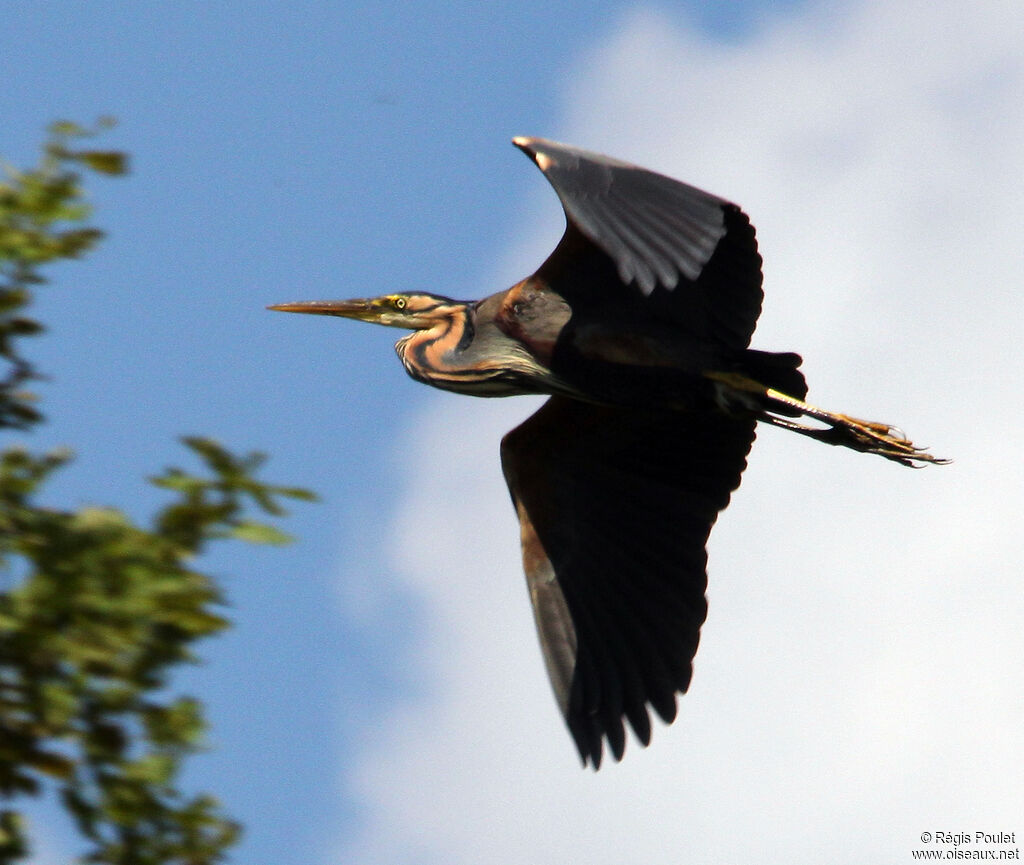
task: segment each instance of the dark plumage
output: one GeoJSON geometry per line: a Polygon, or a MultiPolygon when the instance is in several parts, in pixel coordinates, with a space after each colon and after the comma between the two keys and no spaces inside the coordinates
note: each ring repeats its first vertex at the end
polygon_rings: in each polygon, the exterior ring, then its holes
{"type": "Polygon", "coordinates": [[[524,568],[545,661],[557,700],[584,762],[599,767],[605,741],[619,760],[625,746],[625,720],[645,746],[651,733],[648,706],[669,723],[676,715],[676,693],[686,692],[706,610],[706,541],[717,516],[738,486],[758,420],[907,465],[937,461],[888,426],[821,410],[803,402],[807,390],[798,355],[748,349],[762,305],[761,262],[751,222],[738,206],[683,183],[614,159],[542,139],[517,137],[514,141],[543,171],[562,202],[567,221],[564,237],[536,273],[507,290],[472,303],[426,294],[394,294],[369,300],[282,304],[273,309],[343,316],[412,330],[396,347],[410,376],[436,387],[484,397],[534,393],[551,395],[543,407],[501,441],[502,466],[520,522],[524,568]]]}

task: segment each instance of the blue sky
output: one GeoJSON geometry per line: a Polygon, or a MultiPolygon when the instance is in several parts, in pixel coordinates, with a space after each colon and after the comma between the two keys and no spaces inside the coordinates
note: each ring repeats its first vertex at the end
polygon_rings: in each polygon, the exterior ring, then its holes
{"type": "MultiPolygon", "coordinates": [[[[179,681],[208,704],[213,749],[192,765],[188,781],[217,794],[248,829],[237,862],[623,862],[635,857],[712,862],[900,861],[926,828],[1024,830],[1022,676],[1019,513],[1024,479],[1012,455],[1021,421],[1018,351],[1024,33],[1018,15],[996,0],[962,10],[955,3],[538,4],[35,4],[5,21],[0,153],[15,165],[30,162],[47,121],[115,115],[121,123],[102,143],[133,153],[132,176],[90,185],[107,241],[89,260],[60,268],[38,302],[50,330],[35,354],[54,379],[43,389],[49,421],[33,445],[73,444],[80,457],[53,489],[54,501],[116,503],[143,518],[160,499],[140,479],[182,459],[173,438],[195,432],[272,455],[267,478],[317,489],[324,503],[297,507],[286,527],[299,541],[284,550],[221,549],[204,563],[224,578],[237,628],[205,646],[206,663],[179,681]],[[581,774],[545,682],[517,559],[517,533],[497,463],[497,437],[530,410],[528,401],[477,401],[432,392],[407,379],[392,353],[393,331],[264,311],[266,303],[426,288],[457,297],[481,297],[529,273],[558,238],[561,218],[553,194],[508,139],[515,134],[548,135],[646,164],[740,201],[755,219],[766,262],[766,305],[756,345],[804,353],[813,398],[832,408],[898,422],[957,463],[917,473],[770,431],[762,432],[742,488],[711,538],[711,614],[680,721],[618,767],[581,774]]],[[[62,862],[76,849],[54,810],[38,809],[39,862],[62,862]]]]}

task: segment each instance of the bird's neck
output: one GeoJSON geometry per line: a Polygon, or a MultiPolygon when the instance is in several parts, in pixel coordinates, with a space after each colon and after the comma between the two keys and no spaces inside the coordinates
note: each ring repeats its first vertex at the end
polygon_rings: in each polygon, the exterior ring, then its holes
{"type": "Polygon", "coordinates": [[[466,376],[467,372],[460,362],[460,355],[466,344],[472,340],[473,324],[467,308],[452,306],[429,327],[416,330],[399,340],[395,345],[398,355],[409,374],[415,379],[439,387],[445,388],[444,382],[450,378],[459,379],[466,376]]]}
{"type": "Polygon", "coordinates": [[[474,339],[477,335],[471,305],[450,308],[433,326],[415,331],[396,342],[396,351],[411,378],[441,389],[475,396],[505,396],[538,392],[537,387],[530,387],[523,378],[517,364],[511,366],[507,363],[496,364],[486,353],[474,350],[474,339]]]}

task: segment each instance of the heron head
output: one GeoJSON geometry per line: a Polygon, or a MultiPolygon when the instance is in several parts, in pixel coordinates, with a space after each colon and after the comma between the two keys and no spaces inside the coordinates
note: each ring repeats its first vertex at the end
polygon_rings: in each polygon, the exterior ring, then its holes
{"type": "Polygon", "coordinates": [[[447,317],[456,309],[463,309],[465,304],[444,297],[426,294],[391,294],[376,298],[333,301],[315,301],[278,304],[269,306],[269,310],[337,316],[389,326],[417,330],[430,328],[447,317]]]}

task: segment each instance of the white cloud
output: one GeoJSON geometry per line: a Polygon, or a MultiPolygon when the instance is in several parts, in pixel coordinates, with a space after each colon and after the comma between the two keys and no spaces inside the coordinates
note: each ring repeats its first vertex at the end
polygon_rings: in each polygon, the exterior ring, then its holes
{"type": "MultiPolygon", "coordinates": [[[[762,431],[742,487],[712,535],[709,613],[692,688],[673,727],[656,729],[650,749],[628,747],[626,760],[594,774],[580,771],[544,676],[519,565],[517,531],[498,463],[499,436],[532,410],[524,401],[476,401],[440,394],[418,421],[405,464],[418,467],[395,525],[434,523],[429,539],[419,531],[400,554],[399,569],[427,602],[431,625],[419,661],[434,696],[389,717],[346,781],[367,807],[368,829],[344,851],[348,861],[473,863],[786,862],[909,861],[922,831],[1024,831],[1024,715],[1022,545],[1017,516],[1024,508],[1024,476],[1020,456],[1024,247],[1020,238],[1024,167],[1024,43],[1019,9],[1001,0],[968,4],[876,1],[832,15],[810,10],[739,46],[711,45],[683,25],[652,13],[631,14],[566,80],[565,140],[638,161],[739,200],[755,218],[765,258],[767,302],[755,346],[803,351],[813,398],[832,408],[897,422],[957,463],[915,473],[871,457],[841,452],[774,430],[762,431]]],[[[537,239],[523,269],[538,261],[558,230],[537,239]]],[[[554,200],[538,178],[538,206],[556,208],[554,200]]]]}

